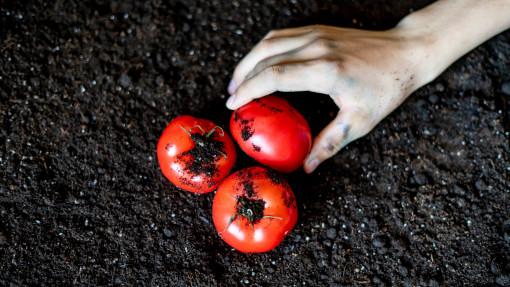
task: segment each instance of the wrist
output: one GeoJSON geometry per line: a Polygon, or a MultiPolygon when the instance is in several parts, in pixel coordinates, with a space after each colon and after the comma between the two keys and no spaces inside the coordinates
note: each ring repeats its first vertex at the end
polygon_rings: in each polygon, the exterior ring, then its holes
{"type": "Polygon", "coordinates": [[[406,58],[415,68],[414,72],[416,77],[416,89],[428,83],[437,77],[455,61],[490,38],[510,27],[510,0],[488,0],[484,1],[472,0],[440,0],[426,7],[403,18],[392,31],[404,47],[406,58]]]}
{"type": "Polygon", "coordinates": [[[444,54],[437,52],[438,41],[435,33],[431,31],[425,31],[418,25],[409,19],[405,19],[392,29],[387,31],[395,41],[397,51],[399,59],[401,72],[408,78],[413,80],[407,82],[410,86],[406,88],[409,94],[435,79],[447,66],[441,66],[440,64],[445,62],[444,54]]]}
{"type": "Polygon", "coordinates": [[[414,87],[413,91],[432,81],[442,73],[449,65],[446,53],[441,53],[441,45],[438,33],[435,29],[427,28],[422,25],[418,19],[409,16],[405,18],[395,27],[391,31],[398,40],[403,52],[401,53],[404,60],[408,63],[407,67],[414,80],[414,87]]]}

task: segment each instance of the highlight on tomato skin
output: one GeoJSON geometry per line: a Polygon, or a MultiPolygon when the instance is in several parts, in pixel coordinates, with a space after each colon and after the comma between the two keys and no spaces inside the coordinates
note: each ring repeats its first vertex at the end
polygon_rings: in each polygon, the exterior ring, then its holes
{"type": "Polygon", "coordinates": [[[292,229],[297,221],[298,212],[294,195],[288,184],[280,174],[275,171],[261,167],[250,167],[236,172],[225,179],[218,188],[213,201],[213,221],[219,235],[227,244],[240,251],[248,253],[257,253],[269,251],[278,246],[292,229]]]}
{"type": "Polygon", "coordinates": [[[220,127],[209,120],[196,118],[188,115],[184,115],[176,118],[170,122],[163,132],[159,140],[157,147],[157,154],[160,167],[165,177],[177,186],[185,190],[197,193],[204,193],[209,192],[217,188],[224,178],[228,176],[237,159],[237,155],[235,145],[230,136],[220,127]]]}
{"type": "Polygon", "coordinates": [[[311,149],[312,143],[312,136],[309,125],[304,117],[295,109],[290,104],[286,99],[273,95],[269,95],[261,98],[256,99],[234,111],[230,120],[230,128],[232,136],[244,152],[262,164],[278,171],[286,173],[294,171],[303,164],[311,149]]]}

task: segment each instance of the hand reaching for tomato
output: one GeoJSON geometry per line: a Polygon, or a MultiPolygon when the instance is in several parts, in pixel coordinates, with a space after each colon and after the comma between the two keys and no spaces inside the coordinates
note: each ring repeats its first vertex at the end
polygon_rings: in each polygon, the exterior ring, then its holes
{"type": "Polygon", "coordinates": [[[310,153],[304,165],[304,170],[309,173],[316,169],[318,165],[338,152],[342,147],[368,133],[372,128],[397,107],[414,91],[435,78],[459,57],[494,35],[510,27],[510,6],[503,0],[478,1],[470,0],[442,0],[404,18],[395,28],[385,31],[369,31],[322,26],[313,26],[271,31],[251,50],[237,66],[228,89],[231,96],[226,103],[228,108],[237,109],[252,100],[277,91],[310,91],[329,95],[340,109],[337,117],[316,136],[310,153]]]}
{"type": "Polygon", "coordinates": [[[340,110],[335,119],[315,138],[311,152],[304,165],[305,172],[311,173],[323,161],[337,153],[345,145],[369,132],[377,123],[394,109],[417,87],[425,81],[413,75],[418,68],[414,63],[401,60],[409,56],[399,40],[400,35],[394,31],[374,32],[322,26],[311,26],[271,32],[240,62],[234,73],[230,90],[233,94],[226,105],[230,108],[236,109],[253,99],[264,96],[275,91],[311,91],[330,95],[340,110]]]}
{"type": "MultiPolygon", "coordinates": [[[[312,149],[305,162],[304,169],[309,173],[316,169],[319,164],[350,142],[366,134],[381,120],[405,100],[409,94],[434,78],[462,55],[496,34],[510,27],[510,7],[507,0],[441,0],[405,18],[393,29],[377,32],[321,26],[311,26],[270,32],[240,63],[234,73],[229,89],[231,96],[227,102],[228,108],[237,109],[253,100],[267,95],[275,91],[311,91],[330,95],[340,109],[336,118],[315,138],[312,149]]],[[[219,234],[227,243],[244,252],[263,252],[275,248],[294,226],[298,214],[293,193],[285,182],[263,167],[253,167],[240,171],[223,180],[229,173],[236,159],[235,147],[231,139],[219,128],[209,121],[183,116],[172,121],[164,132],[158,144],[158,158],[165,176],[180,187],[195,192],[205,192],[213,190],[220,184],[213,203],[213,219],[219,234]]],[[[241,129],[241,136],[245,142],[254,135],[241,129]]],[[[250,140],[248,148],[256,151],[262,148],[250,140]]],[[[232,122],[249,120],[235,114],[232,122]]],[[[256,106],[268,105],[259,101],[256,106]]],[[[308,140],[301,142],[305,147],[308,140]]],[[[271,149],[280,147],[268,145],[271,149]]],[[[285,150],[277,152],[283,154],[285,150]]]]}

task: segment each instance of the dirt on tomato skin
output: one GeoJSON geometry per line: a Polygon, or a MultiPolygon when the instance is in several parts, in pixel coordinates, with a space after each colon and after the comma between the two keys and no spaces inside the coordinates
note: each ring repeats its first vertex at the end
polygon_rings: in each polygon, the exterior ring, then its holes
{"type": "Polygon", "coordinates": [[[268,177],[272,183],[276,185],[280,185],[284,187],[285,189],[289,189],[290,187],[285,179],[285,177],[279,172],[275,170],[270,168],[266,168],[266,172],[268,177]]]}
{"type": "Polygon", "coordinates": [[[270,106],[265,103],[262,102],[262,100],[258,99],[253,100],[253,101],[260,105],[263,108],[265,108],[272,112],[273,114],[282,113],[283,111],[282,109],[275,107],[270,106]]]}
{"type": "Polygon", "coordinates": [[[195,144],[193,148],[188,151],[181,154],[179,159],[185,161],[185,166],[184,170],[195,176],[202,174],[210,178],[217,177],[219,173],[217,165],[217,161],[221,156],[226,157],[226,148],[224,143],[216,138],[216,135],[212,135],[208,137],[206,135],[199,133],[191,133],[191,138],[195,144]]]}
{"type": "Polygon", "coordinates": [[[254,187],[253,181],[249,179],[246,179],[241,182],[243,193],[244,195],[245,193],[247,197],[250,198],[254,197],[256,195],[254,187]]]}
{"type": "MultiPolygon", "coordinates": [[[[256,199],[250,198],[253,196],[247,195],[248,196],[241,195],[236,200],[236,212],[237,216],[240,216],[246,218],[250,225],[258,223],[264,216],[264,211],[265,201],[261,199],[256,199]]],[[[249,191],[246,192],[249,193],[249,191]]]]}
{"type": "Polygon", "coordinates": [[[249,140],[253,135],[255,132],[253,128],[253,119],[247,120],[241,119],[241,126],[242,124],[241,134],[242,140],[245,141],[249,140]]]}
{"type": "MultiPolygon", "coordinates": [[[[184,177],[179,179],[180,183],[186,186],[193,188],[197,190],[199,190],[203,187],[198,183],[194,182],[188,178],[184,178],[184,177]]],[[[216,182],[211,181],[208,183],[208,187],[212,187],[215,183],[216,182]]]]}
{"type": "Polygon", "coordinates": [[[297,205],[296,200],[291,188],[287,182],[282,174],[275,170],[267,168],[266,172],[268,177],[273,184],[283,187],[283,190],[281,195],[285,206],[289,208],[292,208],[297,209],[297,205]]]}
{"type": "Polygon", "coordinates": [[[241,116],[237,110],[234,113],[234,122],[236,122],[236,123],[240,121],[241,129],[241,137],[243,141],[246,141],[253,136],[254,133],[253,126],[254,119],[246,119],[241,116]]]}
{"type": "Polygon", "coordinates": [[[253,135],[255,131],[252,128],[252,127],[246,124],[247,125],[244,125],[242,129],[241,134],[243,141],[246,141],[250,139],[253,135]]]}
{"type": "MultiPolygon", "coordinates": [[[[236,65],[269,30],[318,24],[376,30],[392,28],[402,17],[425,6],[433,0],[326,1],[118,1],[90,0],[48,1],[24,1],[3,1],[0,7],[0,255],[0,286],[385,286],[507,286],[510,275],[510,194],[508,184],[510,116],[510,32],[505,32],[467,54],[435,80],[418,91],[364,137],[352,143],[309,175],[300,170],[284,175],[294,193],[299,212],[298,223],[278,247],[264,254],[246,254],[231,249],[218,235],[210,216],[214,195],[185,192],[169,183],[158,166],[156,151],[157,142],[169,119],[185,113],[227,125],[232,112],[226,109],[227,86],[236,65]]],[[[334,118],[339,110],[328,96],[308,93],[280,94],[307,118],[314,136],[334,118]]],[[[250,157],[240,152],[233,172],[257,164],[250,157]]]]}
{"type": "Polygon", "coordinates": [[[233,121],[236,122],[238,122],[241,118],[238,111],[239,110],[235,110],[234,113],[233,121]]]}
{"type": "Polygon", "coordinates": [[[287,208],[293,209],[297,209],[297,204],[294,196],[290,188],[286,188],[288,189],[284,189],[282,193],[282,197],[284,204],[287,208]]]}
{"type": "Polygon", "coordinates": [[[254,178],[256,178],[259,174],[259,172],[251,170],[250,171],[244,170],[240,170],[237,174],[237,179],[239,182],[239,192],[240,196],[244,196],[248,198],[255,198],[257,197],[257,193],[254,186],[254,178]]]}

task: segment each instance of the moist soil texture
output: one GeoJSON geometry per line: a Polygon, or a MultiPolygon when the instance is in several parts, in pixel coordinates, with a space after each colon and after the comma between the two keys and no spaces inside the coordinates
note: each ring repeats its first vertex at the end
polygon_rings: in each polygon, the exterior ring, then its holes
{"type": "MultiPolygon", "coordinates": [[[[185,114],[209,119],[227,129],[232,112],[225,108],[227,86],[234,67],[253,45],[271,29],[317,24],[377,30],[388,29],[409,13],[423,7],[432,1],[332,1],[247,1],[243,0],[135,1],[1,1],[0,10],[0,286],[426,286],[510,286],[510,106],[510,32],[500,34],[458,60],[436,80],[417,91],[368,135],[349,145],[309,176],[300,171],[284,175],[295,194],[300,217],[294,229],[275,250],[261,254],[245,254],[232,249],[216,234],[211,212],[214,193],[194,194],[177,188],[165,179],[159,168],[155,149],[160,135],[172,118],[185,114]]],[[[306,93],[283,94],[307,119],[315,136],[337,113],[328,96],[306,93]]],[[[256,164],[241,152],[234,171],[256,164]]]]}

